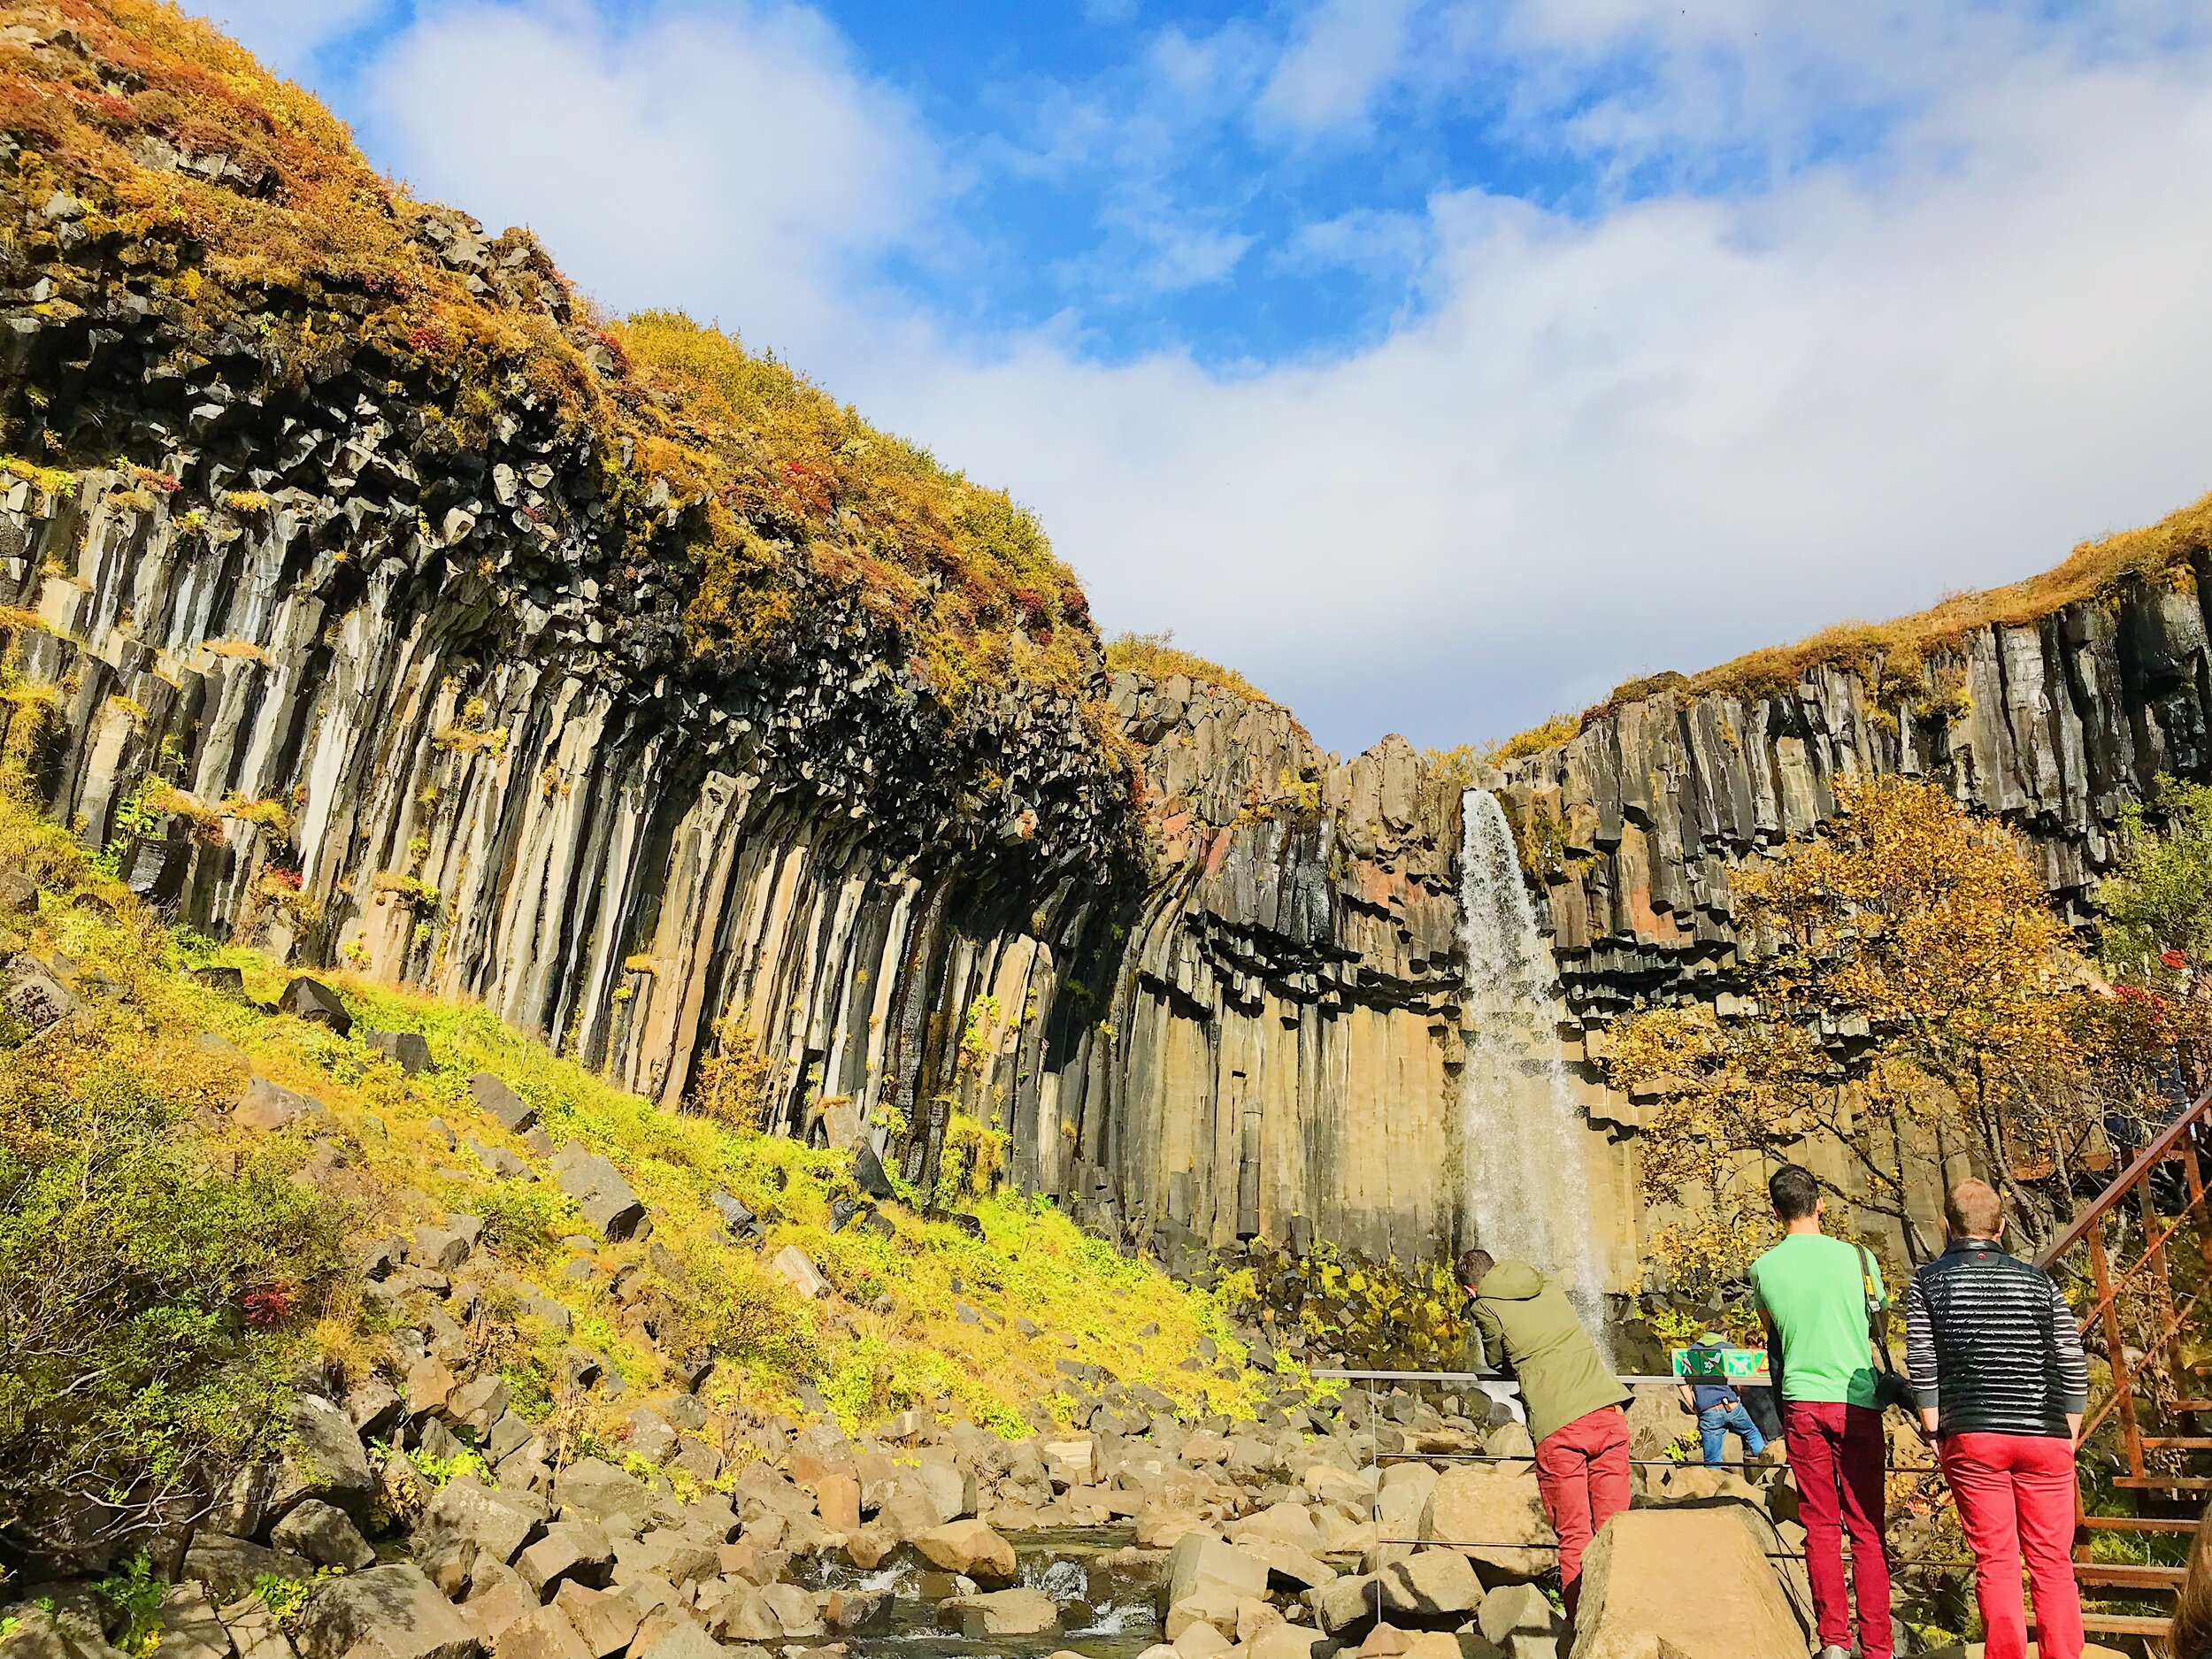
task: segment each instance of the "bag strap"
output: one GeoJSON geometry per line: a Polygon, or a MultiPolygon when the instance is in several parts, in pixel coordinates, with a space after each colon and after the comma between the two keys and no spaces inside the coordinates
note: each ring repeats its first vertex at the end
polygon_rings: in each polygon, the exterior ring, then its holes
{"type": "Polygon", "coordinates": [[[1880,1319],[1874,1290],[1876,1269],[1870,1253],[1863,1244],[1854,1244],[1862,1263],[1863,1303],[1866,1313],[1870,1333],[1881,1361],[1884,1371],[1893,1373],[1895,1369],[1887,1349],[1884,1322],[1880,1319]]]}

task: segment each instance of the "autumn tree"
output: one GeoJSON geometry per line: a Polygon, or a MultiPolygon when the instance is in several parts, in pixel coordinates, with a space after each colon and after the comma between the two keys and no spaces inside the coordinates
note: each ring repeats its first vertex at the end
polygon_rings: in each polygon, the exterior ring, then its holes
{"type": "MultiPolygon", "coordinates": [[[[2081,1064],[2070,1015],[2082,968],[2024,851],[2001,826],[1970,816],[1939,787],[1893,777],[1839,784],[1839,812],[1816,840],[1789,845],[1733,879],[1756,1014],[1724,1022],[1704,1007],[1649,1010],[1619,1026],[1608,1069],[1613,1081],[1655,1102],[1644,1141],[1645,1186],[1654,1199],[1705,1199],[1706,1227],[1744,1239],[1750,1213],[1730,1216],[1729,1180],[1740,1154],[1793,1157],[1809,1139],[1842,1147],[1853,1164],[1850,1197],[1876,1211],[1906,1221],[1906,1170],[1934,1151],[1966,1150],[2011,1197],[2022,1232],[2046,1239],[2068,1210],[2067,1185],[2096,1118],[2075,1085],[2081,1064]]],[[[1902,1229],[1916,1256],[1934,1247],[1909,1224],[1902,1229]]]]}

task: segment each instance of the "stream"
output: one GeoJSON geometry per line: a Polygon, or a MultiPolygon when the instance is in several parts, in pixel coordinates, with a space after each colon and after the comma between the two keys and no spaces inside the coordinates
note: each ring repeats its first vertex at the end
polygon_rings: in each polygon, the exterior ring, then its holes
{"type": "Polygon", "coordinates": [[[818,1556],[792,1576],[805,1587],[890,1594],[887,1615],[842,1639],[856,1655],[896,1659],[972,1659],[980,1655],[1041,1656],[1065,1649],[1095,1659],[1132,1659],[1161,1640],[1157,1565],[1112,1560],[1133,1545],[1133,1534],[1127,1527],[1040,1530],[1007,1535],[1017,1551],[1019,1584],[1050,1596],[1062,1609],[1061,1628],[1031,1636],[967,1637],[939,1628],[936,1601],[956,1593],[950,1575],[931,1568],[904,1549],[873,1571],[859,1570],[834,1555],[818,1556]]]}

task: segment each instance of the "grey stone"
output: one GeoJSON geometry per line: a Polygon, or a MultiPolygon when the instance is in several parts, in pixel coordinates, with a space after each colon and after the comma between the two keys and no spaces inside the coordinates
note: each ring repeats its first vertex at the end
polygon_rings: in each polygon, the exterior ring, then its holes
{"type": "Polygon", "coordinates": [[[259,1077],[250,1078],[233,1112],[233,1121],[241,1127],[259,1133],[273,1133],[303,1119],[321,1115],[325,1110],[320,1102],[259,1077]]]}
{"type": "Polygon", "coordinates": [[[300,1502],[271,1530],[270,1541],[273,1547],[297,1554],[319,1566],[351,1571],[373,1564],[376,1553],[362,1536],[350,1518],[342,1510],[321,1500],[311,1498],[300,1502]]]}
{"type": "Polygon", "coordinates": [[[326,1027],[342,1038],[350,1033],[352,1021],[337,993],[326,984],[303,975],[289,981],[278,999],[278,1011],[326,1027]]]}
{"type": "Polygon", "coordinates": [[[426,1038],[418,1033],[373,1031],[365,1035],[365,1045],[396,1062],[405,1075],[414,1076],[433,1069],[434,1063],[426,1038]]]}
{"type": "Polygon", "coordinates": [[[302,1659],[480,1659],[484,1644],[471,1625],[416,1566],[391,1563],[321,1581],[308,1596],[295,1625],[295,1640],[302,1659]]]}
{"type": "Polygon", "coordinates": [[[575,1201],[581,1214],[609,1240],[618,1241],[633,1236],[645,1217],[644,1207],[614,1164],[603,1156],[588,1153],[572,1141],[553,1156],[554,1174],[563,1191],[575,1201]]]}
{"type": "Polygon", "coordinates": [[[288,1410],[288,1432],[283,1445],[278,1473],[271,1489],[266,1513],[280,1517],[303,1499],[319,1498],[350,1512],[360,1513],[374,1493],[375,1484],[360,1438],[345,1412],[317,1394],[296,1395],[288,1410]]]}
{"type": "Polygon", "coordinates": [[[471,1077],[469,1088],[478,1105],[509,1132],[520,1136],[532,1129],[537,1123],[536,1109],[520,1097],[505,1082],[492,1074],[480,1071],[471,1077]]]}
{"type": "Polygon", "coordinates": [[[524,1578],[541,1597],[551,1594],[562,1581],[573,1581],[603,1588],[614,1562],[613,1546],[603,1528],[586,1519],[564,1519],[549,1525],[543,1536],[523,1550],[515,1564],[524,1578]]]}
{"type": "Polygon", "coordinates": [[[312,1579],[316,1569],[303,1557],[204,1529],[196,1533],[183,1562],[182,1578],[205,1585],[218,1602],[229,1602],[251,1592],[257,1578],[265,1575],[296,1580],[312,1579]]]}

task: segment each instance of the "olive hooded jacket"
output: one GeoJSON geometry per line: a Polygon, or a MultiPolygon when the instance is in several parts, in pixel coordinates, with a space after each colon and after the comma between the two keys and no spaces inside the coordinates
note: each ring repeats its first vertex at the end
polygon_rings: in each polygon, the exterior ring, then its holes
{"type": "Polygon", "coordinates": [[[1474,1331],[1471,1349],[1479,1345],[1484,1366],[1509,1365],[1520,1384],[1531,1435],[1536,1441],[1590,1412],[1626,1401],[1630,1393],[1610,1371],[1565,1293],[1563,1281],[1520,1260],[1497,1261],[1482,1280],[1471,1307],[1474,1331]]]}

